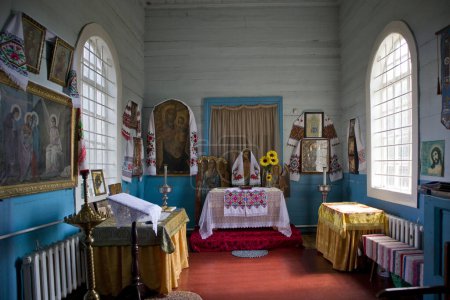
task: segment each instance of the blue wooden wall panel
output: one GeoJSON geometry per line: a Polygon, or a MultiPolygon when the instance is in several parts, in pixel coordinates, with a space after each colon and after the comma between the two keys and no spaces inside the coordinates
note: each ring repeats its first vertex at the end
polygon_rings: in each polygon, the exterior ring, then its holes
{"type": "MultiPolygon", "coordinates": [[[[72,189],[60,190],[62,191],[49,192],[0,200],[0,235],[5,235],[30,228],[61,220],[66,216],[74,213],[74,197],[72,189]]],[[[16,236],[0,240],[0,284],[0,299],[16,299],[18,294],[17,275],[20,270],[19,263],[22,256],[35,250],[37,241],[42,247],[57,241],[61,240],[78,231],[75,227],[63,223],[49,227],[16,236]]]]}

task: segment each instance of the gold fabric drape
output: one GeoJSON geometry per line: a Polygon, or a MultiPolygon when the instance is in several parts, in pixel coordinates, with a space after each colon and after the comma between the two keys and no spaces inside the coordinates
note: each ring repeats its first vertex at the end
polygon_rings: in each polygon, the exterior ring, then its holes
{"type": "Polygon", "coordinates": [[[365,234],[378,233],[385,231],[387,227],[387,221],[383,211],[362,204],[351,202],[342,202],[338,203],[323,203],[319,208],[319,214],[316,239],[316,244],[317,250],[323,254],[323,257],[330,261],[334,269],[342,271],[352,271],[358,267],[357,254],[361,236],[365,234]]]}
{"type": "Polygon", "coordinates": [[[280,142],[278,112],[277,105],[241,105],[239,106],[212,106],[209,140],[210,140],[210,155],[224,157],[231,165],[237,156],[245,147],[252,151],[256,158],[260,157],[269,150],[274,150],[280,153],[280,142]]]}
{"type": "MultiPolygon", "coordinates": [[[[184,209],[178,209],[173,212],[163,221],[158,224],[158,236],[155,237],[151,226],[139,226],[138,238],[143,235],[148,236],[139,247],[139,269],[142,282],[150,288],[158,291],[163,294],[167,294],[174,288],[178,288],[178,280],[182,269],[189,267],[188,258],[188,247],[186,233],[186,224],[189,219],[184,209]]],[[[121,228],[109,228],[106,223],[104,230],[97,230],[97,244],[93,246],[96,289],[100,295],[108,295],[117,296],[122,289],[131,283],[131,268],[132,262],[130,240],[130,227],[121,228]],[[101,238],[108,238],[109,244],[105,243],[101,238]],[[123,238],[129,241],[126,245],[122,242],[123,238]],[[112,234],[118,235],[113,239],[109,238],[112,234]]]]}
{"type": "MultiPolygon", "coordinates": [[[[150,288],[158,291],[163,294],[168,294],[174,288],[178,288],[178,282],[182,269],[189,267],[188,258],[188,248],[186,236],[186,224],[184,224],[177,233],[171,237],[172,242],[176,245],[174,253],[168,254],[161,250],[160,246],[139,246],[139,262],[140,274],[142,282],[150,288]]],[[[96,287],[97,292],[101,295],[108,295],[117,296],[122,289],[130,284],[132,279],[131,274],[131,246],[112,246],[108,247],[93,247],[94,251],[94,260],[96,287]]]]}

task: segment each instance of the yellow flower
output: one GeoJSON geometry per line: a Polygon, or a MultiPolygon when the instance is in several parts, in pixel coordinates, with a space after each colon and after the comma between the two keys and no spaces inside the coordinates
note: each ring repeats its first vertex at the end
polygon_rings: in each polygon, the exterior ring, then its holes
{"type": "Polygon", "coordinates": [[[272,180],[272,176],[270,173],[266,175],[266,179],[267,181],[271,181],[272,180]]]}
{"type": "Polygon", "coordinates": [[[271,150],[267,152],[266,156],[270,158],[271,159],[278,158],[277,153],[276,151],[272,150],[271,150]]]}
{"type": "Polygon", "coordinates": [[[260,158],[260,162],[261,166],[265,167],[269,165],[270,161],[269,163],[269,159],[265,156],[264,156],[260,158]]]}
{"type": "Polygon", "coordinates": [[[270,160],[270,164],[273,165],[278,165],[279,161],[279,160],[276,156],[275,158],[271,158],[270,160]]]}

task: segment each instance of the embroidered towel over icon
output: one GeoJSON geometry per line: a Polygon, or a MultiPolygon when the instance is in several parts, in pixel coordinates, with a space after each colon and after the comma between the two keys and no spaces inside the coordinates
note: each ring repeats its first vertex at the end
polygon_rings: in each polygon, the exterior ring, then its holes
{"type": "Polygon", "coordinates": [[[267,193],[263,190],[251,189],[253,190],[242,190],[238,188],[233,188],[225,190],[224,199],[224,216],[262,216],[267,215],[268,211],[267,198],[267,193]]]}

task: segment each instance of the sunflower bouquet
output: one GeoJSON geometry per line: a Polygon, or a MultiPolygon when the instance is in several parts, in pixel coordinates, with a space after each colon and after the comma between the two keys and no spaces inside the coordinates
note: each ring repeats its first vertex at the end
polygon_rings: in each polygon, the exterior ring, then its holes
{"type": "Polygon", "coordinates": [[[264,169],[266,174],[265,179],[266,179],[266,183],[270,183],[272,179],[272,167],[276,165],[278,165],[279,161],[278,156],[276,151],[272,150],[271,150],[266,153],[266,155],[261,157],[260,160],[260,164],[263,168],[264,169]]]}

